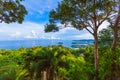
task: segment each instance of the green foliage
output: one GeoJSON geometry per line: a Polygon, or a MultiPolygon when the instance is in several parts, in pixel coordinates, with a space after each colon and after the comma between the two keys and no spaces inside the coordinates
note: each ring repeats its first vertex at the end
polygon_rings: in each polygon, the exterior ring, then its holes
{"type": "MultiPolygon", "coordinates": [[[[94,47],[90,46],[85,48],[80,48],[82,49],[75,50],[68,48],[60,46],[55,46],[49,47],[51,46],[45,47],[41,47],[37,46],[39,47],[27,48],[23,48],[23,47],[17,50],[0,50],[0,80],[8,79],[11,80],[28,80],[32,79],[37,80],[41,80],[43,77],[43,72],[46,72],[48,77],[47,76],[47,80],[55,78],[55,77],[60,79],[79,80],[92,80],[95,78],[94,59],[94,47]]],[[[99,74],[100,80],[110,80],[113,76],[115,80],[119,80],[120,78],[119,76],[120,72],[119,73],[120,67],[120,56],[119,51],[120,53],[120,48],[116,49],[117,50],[113,52],[110,47],[102,46],[100,46],[99,49],[99,74]]]]}
{"type": "Polygon", "coordinates": [[[54,77],[55,73],[57,73],[59,67],[66,67],[67,62],[66,64],[61,58],[63,55],[70,54],[70,52],[64,49],[68,49],[66,48],[65,48],[53,46],[54,47],[44,47],[40,49],[37,49],[39,51],[35,51],[37,50],[35,49],[30,49],[32,50],[27,52],[29,53],[26,53],[24,57],[25,59],[25,66],[26,64],[25,68],[29,70],[27,71],[29,71],[31,76],[37,79],[37,78],[41,78],[41,74],[40,73],[44,71],[48,71],[49,75],[50,74],[52,75],[48,78],[54,77]]]}
{"type": "Polygon", "coordinates": [[[1,77],[0,75],[0,80],[27,80],[30,79],[26,76],[28,76],[28,71],[27,70],[23,70],[22,67],[18,66],[20,65],[12,64],[8,64],[10,65],[2,66],[0,69],[0,73],[1,77]]]}
{"type": "Polygon", "coordinates": [[[88,80],[87,74],[86,74],[84,69],[85,65],[85,61],[83,57],[79,57],[77,58],[73,57],[69,58],[68,56],[67,60],[69,61],[67,61],[69,64],[68,77],[70,80],[88,80]],[[86,76],[86,77],[85,78],[85,76],[86,76]]]}
{"type": "Polygon", "coordinates": [[[24,16],[28,13],[27,12],[25,8],[21,3],[23,0],[0,0],[0,22],[11,23],[11,22],[15,22],[22,23],[22,21],[24,20],[24,16]]]}
{"type": "Polygon", "coordinates": [[[100,57],[100,67],[99,71],[101,80],[110,80],[112,78],[116,80],[119,80],[120,78],[119,74],[120,74],[119,70],[120,68],[120,53],[119,55],[120,51],[120,48],[117,48],[116,51],[112,51],[111,48],[104,47],[104,49],[103,51],[99,51],[102,53],[100,57]],[[104,54],[103,52],[104,51],[104,54]]]}
{"type": "Polygon", "coordinates": [[[48,32],[54,32],[58,31],[58,27],[54,24],[48,24],[45,26],[45,30],[43,31],[48,32]]]}
{"type": "Polygon", "coordinates": [[[84,68],[86,73],[87,73],[88,78],[89,80],[93,80],[95,76],[94,62],[94,47],[90,46],[91,47],[86,47],[85,50],[84,54],[84,58],[86,62],[86,66],[85,64],[86,67],[84,68]]]}
{"type": "Polygon", "coordinates": [[[117,1],[109,0],[103,1],[105,0],[94,0],[96,1],[92,0],[62,0],[58,5],[58,7],[56,9],[52,10],[51,10],[50,14],[49,18],[50,17],[49,21],[50,23],[54,23],[55,24],[61,22],[59,23],[65,24],[66,27],[68,23],[69,26],[69,24],[73,25],[71,26],[80,30],[84,28],[86,29],[86,27],[90,27],[93,31],[90,32],[94,33],[94,29],[92,28],[97,27],[99,27],[102,23],[103,22],[108,19],[108,18],[115,10],[114,6],[116,5],[117,1]],[[98,23],[98,25],[94,26],[95,25],[90,23],[98,23]],[[106,5],[108,6],[105,6],[106,5]]]}
{"type": "Polygon", "coordinates": [[[99,32],[99,37],[98,35],[99,39],[99,42],[101,45],[110,46],[112,42],[113,38],[113,30],[109,27],[106,29],[104,29],[99,32]]]}
{"type": "Polygon", "coordinates": [[[76,56],[82,56],[83,52],[84,54],[86,49],[84,48],[78,48],[80,49],[75,49],[77,50],[73,49],[72,48],[71,53],[76,56]]]}

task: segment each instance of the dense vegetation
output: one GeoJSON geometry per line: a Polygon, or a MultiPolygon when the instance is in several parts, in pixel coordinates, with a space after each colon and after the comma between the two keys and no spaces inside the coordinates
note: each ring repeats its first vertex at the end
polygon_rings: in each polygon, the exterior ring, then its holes
{"type": "MultiPolygon", "coordinates": [[[[60,46],[55,46],[49,47],[49,46],[47,47],[40,47],[26,48],[21,48],[17,50],[0,50],[0,80],[69,80],[94,80],[95,76],[94,61],[94,47],[90,46],[92,47],[81,48],[76,50],[60,46]]],[[[120,53],[120,48],[113,52],[110,48],[106,47],[99,47],[99,56],[100,54],[99,64],[100,68],[99,69],[99,74],[100,80],[112,80],[109,78],[114,77],[115,80],[120,80],[120,57],[119,51],[120,53]]]]}

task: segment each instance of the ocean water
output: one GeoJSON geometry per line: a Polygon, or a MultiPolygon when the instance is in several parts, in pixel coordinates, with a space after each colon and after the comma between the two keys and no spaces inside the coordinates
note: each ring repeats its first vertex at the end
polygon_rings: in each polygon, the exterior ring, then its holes
{"type": "Polygon", "coordinates": [[[52,40],[48,39],[50,40],[46,39],[41,39],[37,40],[12,40],[0,41],[0,49],[19,49],[21,47],[30,48],[28,47],[41,46],[46,46],[59,45],[61,42],[63,46],[67,47],[71,47],[72,43],[76,42],[79,43],[77,42],[84,44],[85,43],[86,45],[86,43],[91,45],[92,43],[93,45],[94,40],[52,40]]]}

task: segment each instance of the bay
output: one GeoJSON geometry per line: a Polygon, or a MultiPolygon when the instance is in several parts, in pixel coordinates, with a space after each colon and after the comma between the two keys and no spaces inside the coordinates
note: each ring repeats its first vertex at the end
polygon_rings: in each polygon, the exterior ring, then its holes
{"type": "Polygon", "coordinates": [[[94,40],[63,40],[49,39],[31,39],[33,40],[29,39],[30,40],[26,39],[28,40],[8,40],[0,41],[0,49],[19,49],[21,47],[27,48],[37,46],[44,46],[42,47],[56,45],[60,45],[60,44],[66,47],[70,47],[71,48],[72,43],[76,42],[79,43],[77,42],[84,44],[91,44],[89,45],[93,44],[94,40]]]}

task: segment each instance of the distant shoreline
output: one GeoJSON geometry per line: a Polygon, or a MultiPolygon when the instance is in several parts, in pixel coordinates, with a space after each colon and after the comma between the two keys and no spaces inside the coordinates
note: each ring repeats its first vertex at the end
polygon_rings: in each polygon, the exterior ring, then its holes
{"type": "Polygon", "coordinates": [[[56,39],[26,39],[24,40],[4,40],[0,41],[0,49],[18,49],[22,47],[27,48],[37,46],[41,46],[45,47],[46,46],[50,46],[54,45],[58,46],[61,44],[59,43],[63,43],[60,45],[71,48],[72,44],[72,43],[83,44],[89,44],[89,45],[93,44],[94,40],[89,39],[75,40],[62,40],[58,39],[60,40],[56,39]]]}

